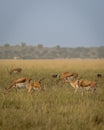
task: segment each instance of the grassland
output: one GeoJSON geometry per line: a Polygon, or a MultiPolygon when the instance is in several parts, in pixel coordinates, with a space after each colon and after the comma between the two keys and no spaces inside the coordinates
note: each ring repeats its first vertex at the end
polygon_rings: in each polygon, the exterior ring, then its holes
{"type": "Polygon", "coordinates": [[[80,59],[76,60],[70,59],[72,60],[0,60],[0,91],[1,89],[0,98],[0,130],[104,130],[104,61],[99,59],[95,60],[82,60],[80,59]],[[74,94],[73,88],[67,83],[62,82],[56,83],[56,80],[51,77],[52,74],[64,72],[66,71],[73,72],[77,72],[81,78],[98,81],[96,82],[98,83],[96,96],[90,93],[87,93],[83,96],[79,93],[74,94]],[[30,77],[34,79],[34,80],[38,80],[44,77],[44,81],[42,82],[46,87],[46,91],[34,92],[31,94],[27,93],[26,89],[16,91],[13,89],[7,94],[3,96],[2,91],[5,87],[9,86],[12,80],[20,77],[30,77]],[[16,75],[9,75],[7,69],[8,68],[10,69],[13,65],[16,67],[22,67],[24,71],[20,74],[16,75]],[[96,76],[97,73],[101,73],[103,76],[100,80],[96,76]]]}

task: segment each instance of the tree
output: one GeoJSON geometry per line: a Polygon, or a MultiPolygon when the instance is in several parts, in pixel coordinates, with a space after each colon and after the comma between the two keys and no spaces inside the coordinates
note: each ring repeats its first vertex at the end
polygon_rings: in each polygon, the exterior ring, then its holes
{"type": "Polygon", "coordinates": [[[42,44],[38,44],[37,46],[40,50],[41,49],[44,47],[42,44]]]}
{"type": "Polygon", "coordinates": [[[26,46],[26,43],[25,42],[21,42],[21,46],[24,47],[26,46]]]}
{"type": "Polygon", "coordinates": [[[10,47],[10,44],[9,43],[5,43],[4,46],[5,47],[10,47]]]}

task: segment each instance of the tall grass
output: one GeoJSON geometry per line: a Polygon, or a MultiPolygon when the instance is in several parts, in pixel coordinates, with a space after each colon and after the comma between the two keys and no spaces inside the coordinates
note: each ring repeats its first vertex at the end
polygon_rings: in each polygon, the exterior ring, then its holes
{"type": "Polygon", "coordinates": [[[24,76],[33,78],[34,80],[38,80],[44,77],[45,78],[42,83],[46,85],[46,91],[34,92],[31,94],[27,93],[27,90],[23,89],[24,90],[18,90],[17,93],[14,89],[4,96],[1,91],[0,98],[0,130],[103,130],[104,128],[104,77],[103,77],[98,80],[96,76],[97,73],[101,73],[104,76],[104,65],[104,60],[75,60],[70,60],[0,60],[0,88],[2,91],[5,87],[9,86],[12,80],[20,77],[24,77],[24,76]],[[96,80],[98,83],[97,92],[96,96],[90,93],[87,93],[83,96],[79,93],[74,94],[73,88],[67,83],[62,82],[56,83],[56,80],[51,77],[51,74],[65,72],[63,71],[75,72],[79,73],[79,77],[86,78],[92,80],[96,80]],[[10,68],[13,64],[16,67],[22,67],[24,71],[20,74],[16,75],[9,75],[7,71],[7,67],[10,68]]]}

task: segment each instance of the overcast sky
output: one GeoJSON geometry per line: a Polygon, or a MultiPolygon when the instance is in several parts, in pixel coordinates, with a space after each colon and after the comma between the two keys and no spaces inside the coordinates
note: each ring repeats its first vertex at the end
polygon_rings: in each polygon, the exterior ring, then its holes
{"type": "Polygon", "coordinates": [[[0,0],[0,45],[2,45],[6,43],[15,44],[20,44],[21,42],[25,42],[28,44],[36,45],[38,44],[42,44],[45,46],[53,46],[57,45],[69,47],[84,46],[97,46],[104,45],[104,0],[0,0]]]}

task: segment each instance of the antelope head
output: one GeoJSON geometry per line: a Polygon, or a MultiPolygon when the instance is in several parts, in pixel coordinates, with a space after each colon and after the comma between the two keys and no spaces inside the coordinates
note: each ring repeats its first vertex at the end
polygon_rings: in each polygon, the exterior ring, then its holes
{"type": "Polygon", "coordinates": [[[45,86],[42,85],[41,81],[45,79],[43,78],[38,81],[35,81],[30,83],[28,88],[28,92],[31,92],[33,90],[45,90],[45,86]]]}

